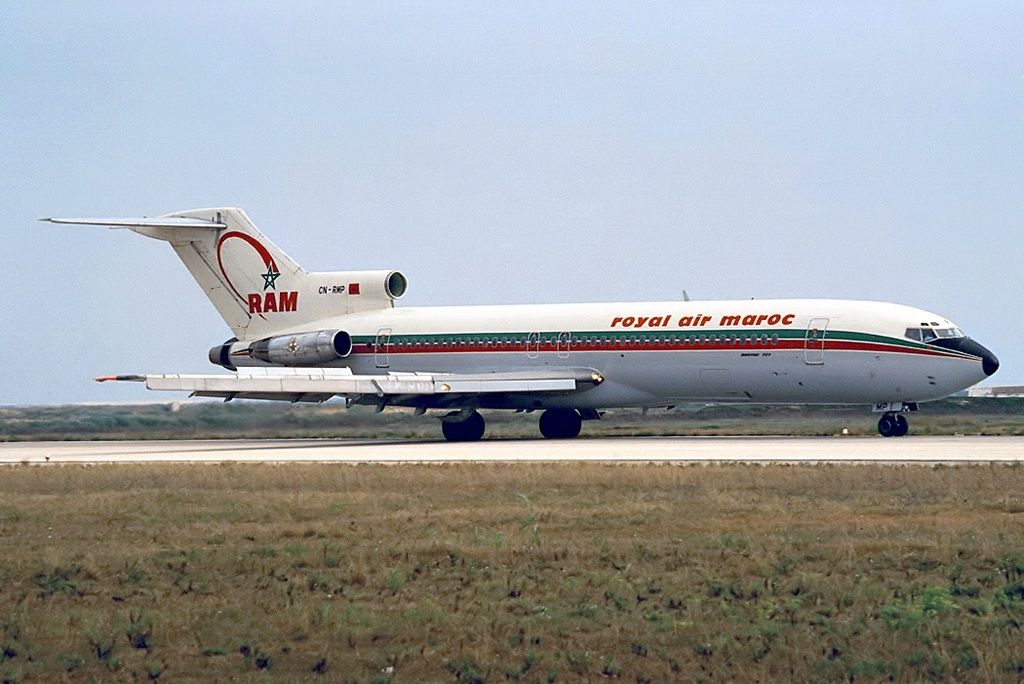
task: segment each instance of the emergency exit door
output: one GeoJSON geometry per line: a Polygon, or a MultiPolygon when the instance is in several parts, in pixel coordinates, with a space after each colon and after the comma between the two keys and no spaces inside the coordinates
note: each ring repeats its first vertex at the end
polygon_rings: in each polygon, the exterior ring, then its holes
{"type": "Polygon", "coordinates": [[[382,328],[378,330],[374,346],[374,354],[375,364],[377,368],[389,368],[389,359],[390,339],[392,328],[382,328]]]}
{"type": "Polygon", "coordinates": [[[829,318],[813,318],[809,321],[805,336],[805,363],[808,365],[823,365],[826,335],[829,322],[829,318]]]}

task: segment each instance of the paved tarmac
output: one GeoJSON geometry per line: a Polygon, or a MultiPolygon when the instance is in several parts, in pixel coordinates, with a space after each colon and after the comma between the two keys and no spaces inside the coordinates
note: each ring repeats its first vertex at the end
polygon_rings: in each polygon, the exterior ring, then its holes
{"type": "Polygon", "coordinates": [[[89,464],[171,462],[204,463],[240,462],[257,463],[312,462],[366,463],[403,463],[560,461],[635,462],[862,463],[895,463],[944,464],[1024,461],[1024,437],[907,437],[900,438],[862,437],[676,437],[493,440],[470,443],[449,443],[441,441],[387,440],[234,440],[0,443],[0,464],[89,464]]]}

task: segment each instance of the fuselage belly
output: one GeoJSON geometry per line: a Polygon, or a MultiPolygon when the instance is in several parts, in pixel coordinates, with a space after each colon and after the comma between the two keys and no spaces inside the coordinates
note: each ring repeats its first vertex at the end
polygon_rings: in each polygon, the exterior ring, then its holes
{"type": "MultiPolygon", "coordinates": [[[[541,352],[534,359],[515,352],[388,353],[387,372],[421,372],[454,373],[477,372],[483,367],[496,372],[539,368],[582,367],[596,369],[605,379],[600,385],[561,400],[555,396],[536,397],[522,396],[495,397],[494,408],[535,408],[555,406],[590,408],[663,406],[688,401],[775,403],[874,403],[880,401],[930,401],[957,391],[977,373],[977,363],[962,359],[941,359],[889,353],[830,351],[822,364],[806,364],[804,351],[742,351],[726,352],[706,351],[583,351],[561,356],[552,352],[541,352]]],[[[357,374],[380,373],[374,353],[351,357],[344,365],[357,374]]]]}

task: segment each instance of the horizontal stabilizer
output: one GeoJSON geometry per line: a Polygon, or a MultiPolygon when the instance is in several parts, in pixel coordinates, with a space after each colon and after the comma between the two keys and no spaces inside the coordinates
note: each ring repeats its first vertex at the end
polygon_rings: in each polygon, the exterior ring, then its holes
{"type": "Polygon", "coordinates": [[[114,228],[203,228],[214,230],[226,229],[226,224],[220,222],[198,218],[149,217],[135,218],[51,218],[40,218],[39,220],[56,224],[104,226],[114,228]]]}

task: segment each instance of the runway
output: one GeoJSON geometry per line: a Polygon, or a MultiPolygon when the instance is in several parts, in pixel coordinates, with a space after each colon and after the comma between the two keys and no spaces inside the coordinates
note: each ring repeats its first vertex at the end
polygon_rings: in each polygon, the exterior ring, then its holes
{"type": "Polygon", "coordinates": [[[349,463],[550,462],[554,461],[704,463],[728,462],[751,463],[841,463],[944,464],[1024,461],[1024,437],[961,437],[910,437],[886,439],[879,437],[674,437],[600,438],[568,440],[488,440],[472,443],[450,443],[439,441],[383,440],[237,440],[0,443],[0,464],[122,464],[164,462],[197,463],[256,463],[325,462],[349,463]]]}

